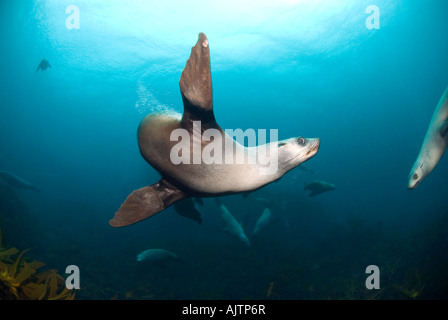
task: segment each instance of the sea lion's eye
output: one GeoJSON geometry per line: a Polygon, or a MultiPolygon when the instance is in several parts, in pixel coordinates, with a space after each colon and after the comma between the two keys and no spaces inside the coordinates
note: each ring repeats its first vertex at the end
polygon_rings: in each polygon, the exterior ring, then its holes
{"type": "Polygon", "coordinates": [[[417,180],[418,178],[418,174],[415,173],[412,177],[413,180],[417,180]]]}
{"type": "Polygon", "coordinates": [[[279,143],[278,146],[279,149],[281,147],[287,144],[285,143],[279,143]]]}
{"type": "Polygon", "coordinates": [[[301,137],[300,136],[297,140],[298,144],[303,145],[305,144],[305,139],[301,137]]]}

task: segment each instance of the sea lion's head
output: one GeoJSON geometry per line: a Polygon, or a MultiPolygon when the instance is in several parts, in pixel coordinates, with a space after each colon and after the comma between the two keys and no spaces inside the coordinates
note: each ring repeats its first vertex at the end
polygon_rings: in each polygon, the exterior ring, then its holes
{"type": "Polygon", "coordinates": [[[414,165],[409,175],[408,188],[409,189],[415,189],[425,177],[426,176],[423,169],[424,163],[419,161],[414,165]]]}
{"type": "Polygon", "coordinates": [[[285,171],[288,171],[313,157],[319,149],[320,145],[320,138],[308,138],[298,137],[296,138],[292,138],[280,141],[278,141],[278,151],[279,167],[284,167],[285,171]]]}

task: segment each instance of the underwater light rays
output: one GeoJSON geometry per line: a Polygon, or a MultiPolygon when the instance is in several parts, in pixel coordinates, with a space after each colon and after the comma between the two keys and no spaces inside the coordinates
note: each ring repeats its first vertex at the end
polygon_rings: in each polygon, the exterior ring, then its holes
{"type": "Polygon", "coordinates": [[[315,53],[330,52],[335,46],[340,48],[360,36],[357,27],[364,25],[365,14],[361,5],[355,1],[338,1],[322,0],[244,1],[208,2],[204,0],[196,0],[191,2],[179,1],[172,1],[169,6],[158,1],[91,1],[85,0],[76,2],[80,10],[81,26],[79,30],[67,30],[64,23],[66,2],[52,0],[35,0],[36,21],[45,26],[47,35],[57,47],[97,47],[103,50],[96,50],[89,67],[94,68],[96,62],[107,61],[109,55],[113,55],[112,61],[117,61],[122,65],[140,64],[144,60],[149,60],[185,51],[198,32],[205,31],[214,39],[214,48],[218,53],[216,61],[222,61],[224,65],[215,65],[218,69],[225,68],[227,63],[239,57],[246,61],[245,56],[263,64],[271,64],[285,54],[291,55],[302,54],[305,46],[307,52],[315,53]],[[280,42],[284,43],[285,38],[290,43],[289,48],[281,48],[280,53],[276,51],[280,42]]]}

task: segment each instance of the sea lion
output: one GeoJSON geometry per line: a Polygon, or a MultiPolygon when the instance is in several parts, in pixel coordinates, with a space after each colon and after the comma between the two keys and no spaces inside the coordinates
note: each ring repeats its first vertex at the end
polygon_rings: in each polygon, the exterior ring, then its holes
{"type": "Polygon", "coordinates": [[[47,68],[51,68],[51,66],[48,60],[44,59],[42,59],[37,68],[36,71],[37,73],[39,70],[43,71],[47,69],[47,68]]]}
{"type": "Polygon", "coordinates": [[[235,237],[247,245],[250,245],[249,239],[246,235],[242,226],[233,216],[225,205],[217,198],[215,198],[215,201],[218,206],[220,210],[220,217],[222,225],[221,231],[229,234],[235,237]]]}
{"type": "Polygon", "coordinates": [[[408,189],[415,189],[420,183],[436,166],[447,148],[448,142],[448,88],[446,88],[434,112],[423,142],[418,156],[409,174],[408,189]]]}
{"type": "Polygon", "coordinates": [[[278,215],[274,215],[271,210],[267,207],[263,210],[262,214],[256,222],[252,235],[257,235],[255,234],[261,233],[259,232],[267,227],[267,226],[272,225],[279,221],[279,217],[278,215]]]}
{"type": "Polygon", "coordinates": [[[255,147],[246,147],[236,141],[217,124],[213,111],[212,85],[210,63],[209,43],[205,34],[200,33],[196,45],[192,48],[190,56],[181,75],[179,82],[184,108],[183,115],[171,112],[157,112],[144,117],[138,129],[138,142],[140,151],[145,160],[155,168],[162,176],[160,181],[152,185],[136,190],[130,194],[109,222],[112,227],[123,227],[145,219],[165,209],[172,204],[186,197],[211,197],[239,193],[258,189],[281,178],[285,173],[311,158],[317,153],[321,142],[318,138],[306,139],[302,137],[273,142],[255,147]],[[188,133],[187,141],[189,154],[193,154],[193,162],[174,162],[172,157],[184,152],[176,149],[180,143],[178,134],[188,133]],[[267,150],[277,153],[277,170],[269,175],[265,171],[267,164],[259,160],[267,150]],[[194,158],[195,152],[209,152],[211,147],[215,147],[214,157],[221,153],[221,159],[226,159],[224,163],[209,163],[201,159],[194,158]],[[242,156],[246,161],[241,164],[237,161],[242,156]],[[214,132],[212,136],[206,137],[207,132],[214,132]]]}
{"type": "Polygon", "coordinates": [[[156,264],[163,264],[169,261],[173,261],[180,260],[177,254],[174,253],[167,250],[161,249],[148,249],[144,251],[137,255],[137,261],[140,262],[148,262],[156,264]]]}
{"type": "Polygon", "coordinates": [[[304,190],[309,190],[311,191],[309,195],[311,197],[315,196],[324,192],[330,191],[335,189],[335,185],[324,181],[316,180],[312,182],[304,185],[304,190]]]}
{"type": "Polygon", "coordinates": [[[9,172],[4,171],[0,170],[0,178],[4,181],[9,185],[16,188],[33,190],[37,192],[40,192],[40,190],[29,182],[9,172]]]}

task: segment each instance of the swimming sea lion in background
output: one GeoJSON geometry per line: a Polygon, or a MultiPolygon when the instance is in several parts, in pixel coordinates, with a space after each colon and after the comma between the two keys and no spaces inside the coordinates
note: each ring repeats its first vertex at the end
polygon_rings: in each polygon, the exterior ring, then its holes
{"type": "MultiPolygon", "coordinates": [[[[217,124],[213,111],[212,84],[211,78],[209,44],[206,35],[200,32],[198,41],[194,47],[183,71],[179,82],[184,108],[183,114],[162,112],[152,113],[143,119],[138,130],[138,142],[141,155],[163,176],[160,181],[132,192],[109,223],[115,227],[127,226],[147,218],[165,209],[175,202],[187,197],[210,197],[238,193],[255,190],[282,177],[285,173],[311,158],[317,153],[320,145],[320,139],[293,138],[255,147],[245,147],[236,141],[217,124]],[[174,130],[188,133],[187,139],[189,155],[193,154],[193,164],[180,162],[176,164],[171,160],[172,153],[179,144],[179,137],[171,138],[174,130]],[[236,163],[235,159],[257,159],[272,146],[276,149],[278,164],[276,172],[272,174],[263,174],[266,164],[257,161],[253,164],[249,161],[242,164],[236,163]],[[213,150],[222,151],[223,158],[234,160],[230,164],[225,162],[207,164],[201,158],[199,163],[195,162],[194,154],[215,147],[218,143],[219,147],[213,150]],[[211,131],[220,133],[220,138],[206,139],[203,134],[211,131]]],[[[178,150],[175,154],[180,155],[178,150]]]]}
{"type": "Polygon", "coordinates": [[[259,232],[267,227],[267,226],[272,225],[281,220],[278,214],[273,214],[271,210],[267,207],[263,210],[263,212],[259,218],[256,222],[252,235],[257,235],[255,234],[261,233],[259,232]]]}
{"type": "Polygon", "coordinates": [[[27,181],[11,173],[4,171],[0,171],[0,179],[2,179],[11,186],[16,188],[33,190],[39,192],[40,192],[40,189],[39,189],[27,181]]]}
{"type": "Polygon", "coordinates": [[[137,261],[140,262],[147,262],[158,265],[162,266],[166,263],[170,261],[181,261],[181,260],[178,255],[174,253],[167,250],[161,249],[149,249],[144,251],[137,255],[137,261]]]}
{"type": "Polygon", "coordinates": [[[447,148],[448,142],[448,88],[446,88],[434,112],[429,126],[418,156],[409,174],[408,189],[415,189],[420,183],[436,166],[447,148]]]}
{"type": "Polygon", "coordinates": [[[222,226],[220,231],[227,233],[234,236],[247,245],[250,245],[249,239],[247,237],[242,226],[234,217],[220,199],[216,198],[215,197],[215,201],[218,206],[220,210],[220,215],[222,226]]]}
{"type": "Polygon", "coordinates": [[[36,72],[40,70],[43,71],[47,69],[47,68],[51,68],[51,66],[47,59],[42,59],[38,66],[36,70],[36,72]]]}
{"type": "Polygon", "coordinates": [[[320,194],[324,192],[330,191],[335,189],[335,185],[324,181],[322,181],[317,180],[310,183],[305,183],[304,190],[309,190],[312,192],[308,195],[311,197],[320,194]]]}

